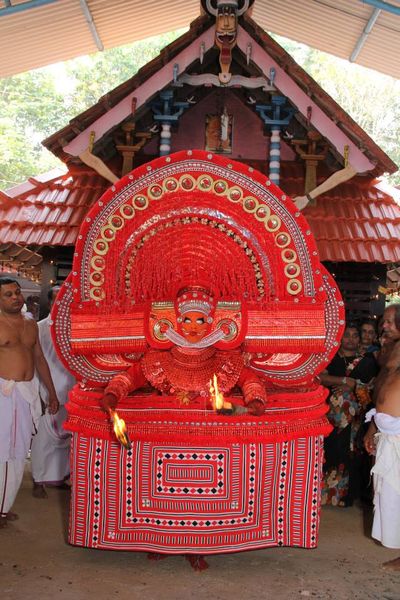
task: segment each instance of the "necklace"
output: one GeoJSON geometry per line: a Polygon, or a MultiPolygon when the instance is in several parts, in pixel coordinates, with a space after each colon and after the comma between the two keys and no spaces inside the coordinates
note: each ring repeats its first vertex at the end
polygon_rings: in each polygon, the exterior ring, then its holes
{"type": "Polygon", "coordinates": [[[344,361],[346,365],[350,364],[357,356],[357,354],[352,354],[354,355],[347,356],[341,353],[339,353],[340,358],[344,361]]]}

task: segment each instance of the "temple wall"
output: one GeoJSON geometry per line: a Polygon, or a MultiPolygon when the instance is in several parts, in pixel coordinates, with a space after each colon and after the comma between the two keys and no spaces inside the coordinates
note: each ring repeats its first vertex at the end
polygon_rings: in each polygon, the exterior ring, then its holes
{"type": "MultiPolygon", "coordinates": [[[[172,130],[171,147],[171,152],[189,149],[205,149],[206,139],[206,115],[217,115],[226,105],[228,114],[233,115],[232,140],[232,152],[226,155],[238,160],[268,160],[269,154],[269,136],[265,135],[263,125],[259,117],[244,105],[232,92],[227,94],[218,90],[208,95],[181,116],[178,127],[172,130]]],[[[159,139],[157,135],[145,148],[145,155],[155,156],[158,154],[159,139]]],[[[295,155],[293,151],[284,141],[281,146],[281,160],[295,160],[295,155]]]]}

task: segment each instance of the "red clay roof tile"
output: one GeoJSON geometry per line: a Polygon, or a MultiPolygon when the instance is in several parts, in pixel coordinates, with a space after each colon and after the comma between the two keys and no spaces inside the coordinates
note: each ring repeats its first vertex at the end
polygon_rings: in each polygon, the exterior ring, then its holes
{"type": "MultiPolygon", "coordinates": [[[[400,262],[400,207],[392,196],[378,188],[376,181],[356,178],[318,198],[316,207],[307,207],[304,211],[317,242],[321,260],[336,262],[400,262]]],[[[108,185],[103,178],[84,168],[75,167],[73,171],[47,181],[43,178],[31,178],[28,185],[16,186],[24,192],[16,196],[14,187],[12,196],[8,191],[2,194],[0,201],[0,243],[11,242],[24,245],[75,245],[79,227],[87,211],[106,189],[108,185]]],[[[281,186],[287,194],[301,195],[304,184],[303,166],[295,162],[282,163],[282,179],[281,186]]]]}

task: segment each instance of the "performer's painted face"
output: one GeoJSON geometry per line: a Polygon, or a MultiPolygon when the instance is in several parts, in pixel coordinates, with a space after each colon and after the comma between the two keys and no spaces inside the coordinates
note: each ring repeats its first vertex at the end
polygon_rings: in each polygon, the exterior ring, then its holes
{"type": "Polygon", "coordinates": [[[196,311],[189,311],[182,315],[182,321],[180,325],[181,333],[189,343],[194,343],[198,342],[208,333],[209,325],[207,321],[207,317],[203,313],[196,311]]]}

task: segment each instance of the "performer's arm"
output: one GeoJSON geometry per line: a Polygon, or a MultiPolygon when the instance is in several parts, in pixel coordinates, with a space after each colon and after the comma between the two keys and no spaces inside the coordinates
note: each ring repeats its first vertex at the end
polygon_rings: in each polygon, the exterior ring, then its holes
{"type": "Polygon", "coordinates": [[[56,414],[59,408],[59,403],[53,382],[48,364],[42,350],[39,339],[38,332],[37,334],[36,341],[34,347],[33,354],[35,367],[41,380],[47,389],[48,393],[48,405],[50,414],[56,414]]]}
{"type": "Polygon", "coordinates": [[[102,405],[106,412],[110,409],[114,409],[122,398],[126,396],[132,391],[146,385],[147,381],[142,371],[140,363],[139,361],[126,371],[120,373],[113,377],[105,389],[104,394],[101,400],[102,405]]]}
{"type": "Polygon", "coordinates": [[[241,373],[238,384],[241,389],[243,394],[243,398],[249,414],[258,416],[264,413],[267,397],[264,384],[260,378],[249,368],[244,368],[241,373]]]}

